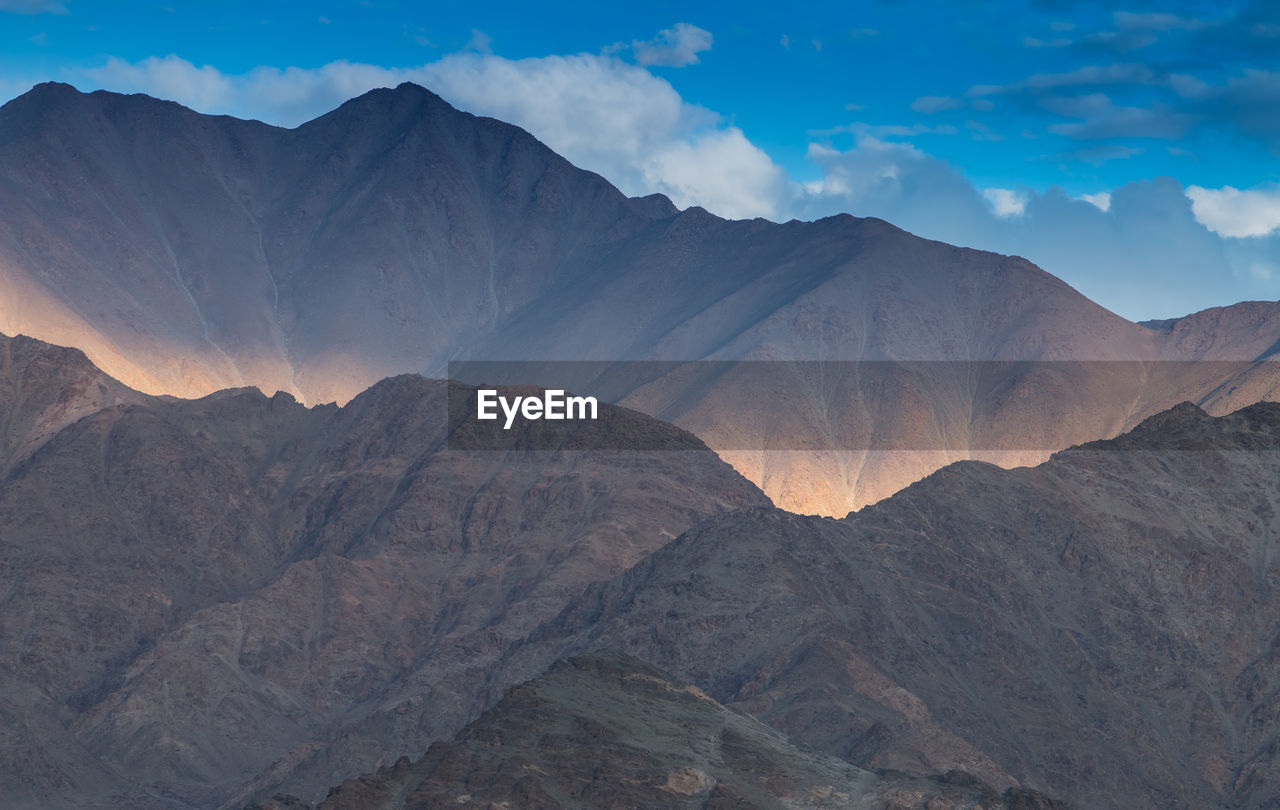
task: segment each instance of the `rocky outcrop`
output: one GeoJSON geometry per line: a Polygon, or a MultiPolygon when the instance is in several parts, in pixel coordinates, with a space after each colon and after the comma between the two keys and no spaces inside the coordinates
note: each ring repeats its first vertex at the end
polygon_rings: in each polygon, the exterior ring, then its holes
{"type": "Polygon", "coordinates": [[[588,451],[542,444],[538,450],[451,450],[446,398],[455,387],[411,376],[385,380],[345,405],[305,408],[284,394],[269,398],[248,388],[188,401],[138,395],[92,369],[81,354],[22,339],[0,339],[5,455],[0,458],[0,689],[0,784],[7,807],[209,807],[282,791],[321,796],[338,775],[354,775],[452,734],[478,711],[477,696],[489,665],[508,645],[557,612],[588,583],[621,572],[698,521],[723,510],[768,503],[762,494],[688,434],[629,411],[600,423],[628,433],[651,433],[669,449],[648,452],[588,451]]]}
{"type": "Polygon", "coordinates": [[[1007,808],[1065,808],[1046,797],[1023,791],[997,792],[961,771],[930,779],[892,772],[870,772],[828,755],[803,750],[760,722],[720,705],[696,687],[683,684],[631,657],[603,652],[558,662],[544,675],[509,690],[500,702],[448,743],[437,743],[417,763],[404,759],[375,773],[343,783],[320,805],[325,810],[405,810],[442,807],[601,808],[719,808],[881,810],[1003,810],[1007,808]]]}
{"type": "Polygon", "coordinates": [[[1086,807],[1265,808],[1280,802],[1275,718],[1280,599],[1280,405],[1260,404],[1218,419],[1187,403],[1150,419],[1123,437],[1066,450],[1036,468],[1005,470],[978,462],[956,463],[845,521],[804,517],[772,509],[744,509],[703,523],[615,579],[593,587],[511,654],[494,687],[527,677],[558,657],[607,648],[639,657],[791,736],[862,767],[937,773],[959,768],[998,788],[1029,787],[1086,807]]]}

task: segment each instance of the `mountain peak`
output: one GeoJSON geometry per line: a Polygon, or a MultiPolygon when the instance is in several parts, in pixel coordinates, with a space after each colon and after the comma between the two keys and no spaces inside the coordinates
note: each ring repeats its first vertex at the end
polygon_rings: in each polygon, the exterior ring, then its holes
{"type": "MultiPolygon", "coordinates": [[[[7,113],[17,113],[34,121],[51,112],[59,112],[65,116],[79,116],[99,112],[133,114],[141,107],[164,108],[189,116],[203,115],[176,101],[159,98],[143,93],[122,93],[102,89],[85,92],[70,84],[51,81],[38,84],[22,95],[17,97],[0,107],[0,111],[7,113]]],[[[55,115],[54,120],[60,122],[64,120],[55,115]]]]}
{"type": "Polygon", "coordinates": [[[358,100],[364,98],[382,99],[387,98],[398,100],[409,99],[423,100],[448,104],[441,96],[427,88],[416,83],[405,81],[393,87],[382,87],[374,88],[352,100],[358,100]]]}
{"type": "Polygon", "coordinates": [[[439,98],[439,96],[421,85],[413,82],[405,81],[393,88],[394,92],[403,93],[413,93],[424,94],[439,98]]]}
{"type": "Polygon", "coordinates": [[[85,95],[79,89],[68,83],[53,81],[46,81],[35,85],[23,95],[36,97],[47,96],[85,95]]]}
{"type": "Polygon", "coordinates": [[[382,87],[372,89],[345,102],[331,112],[321,116],[317,120],[322,120],[341,113],[358,113],[368,110],[423,110],[429,108],[446,109],[457,114],[463,114],[437,94],[420,85],[410,82],[403,82],[394,88],[382,87]]]}
{"type": "Polygon", "coordinates": [[[36,112],[58,105],[70,103],[81,99],[86,95],[72,85],[60,82],[49,81],[34,85],[31,89],[0,106],[0,111],[11,112],[22,110],[36,112]]]}

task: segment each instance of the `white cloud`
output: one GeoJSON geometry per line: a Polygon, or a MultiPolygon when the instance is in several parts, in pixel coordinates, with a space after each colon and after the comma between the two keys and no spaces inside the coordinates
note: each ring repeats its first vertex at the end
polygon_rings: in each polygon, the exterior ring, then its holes
{"type": "Polygon", "coordinates": [[[1141,63],[1124,63],[1099,66],[1087,66],[1065,73],[1033,75],[1025,79],[1005,85],[975,85],[966,91],[967,96],[986,96],[1000,94],[1107,85],[1126,84],[1146,85],[1155,83],[1158,77],[1156,72],[1149,66],[1141,63]]]}
{"type": "Polygon", "coordinates": [[[307,121],[370,89],[411,81],[431,89],[459,108],[519,125],[575,164],[603,175],[628,194],[666,193],[680,206],[701,205],[726,217],[781,216],[780,202],[787,197],[787,176],[736,127],[727,126],[716,113],[685,102],[669,83],[639,66],[603,55],[550,56],[513,61],[490,53],[457,53],[417,68],[390,68],[338,61],[314,69],[261,67],[240,75],[222,74],[211,66],[197,67],[175,56],[130,63],[114,58],[88,75],[101,86],[115,90],[144,92],[179,102],[204,112],[235,114],[290,127],[307,121]]]}
{"type": "Polygon", "coordinates": [[[1181,139],[1195,123],[1194,117],[1157,102],[1147,107],[1116,106],[1104,93],[1091,93],[1086,95],[1046,98],[1042,102],[1046,109],[1063,116],[1084,119],[1077,122],[1050,124],[1048,131],[1075,139],[1148,138],[1181,139]]]}
{"type": "Polygon", "coordinates": [[[949,233],[963,232],[991,218],[989,209],[976,189],[948,164],[929,155],[911,144],[887,141],[868,133],[856,134],[854,149],[841,151],[819,144],[810,144],[808,157],[822,172],[821,180],[808,183],[797,194],[791,207],[793,217],[814,218],[844,212],[860,216],[876,216],[934,238],[945,238],[936,234],[935,226],[942,222],[949,223],[949,233]]]}
{"type": "Polygon", "coordinates": [[[1240,190],[1230,186],[1214,189],[1193,185],[1186,188],[1186,193],[1191,202],[1196,219],[1207,228],[1223,236],[1240,238],[1268,236],[1280,229],[1280,187],[1240,190]]]}
{"type": "Polygon", "coordinates": [[[841,212],[879,217],[928,238],[1025,256],[1104,305],[1132,318],[1165,317],[1238,300],[1280,298],[1276,257],[1280,255],[1280,189],[1186,189],[1169,179],[1129,185],[1075,199],[1059,190],[978,189],[958,170],[910,143],[885,140],[924,133],[925,127],[849,126],[856,145],[845,152],[814,143],[807,154],[819,178],[803,183],[793,180],[743,133],[712,111],[685,102],[670,84],[643,67],[606,55],[553,56],[516,60],[470,51],[417,67],[395,69],[340,61],[314,69],[262,67],[240,74],[227,74],[171,56],[130,63],[114,58],[92,73],[98,84],[112,90],[139,91],[170,98],[208,112],[227,113],[288,125],[300,123],[370,89],[412,81],[436,91],[458,108],[519,124],[577,165],[599,173],[630,194],[667,193],[679,206],[701,205],[722,216],[810,219],[841,212]],[[1251,234],[1255,239],[1223,238],[1251,234]]]}
{"type": "Polygon", "coordinates": [[[842,212],[881,218],[914,233],[958,245],[1024,256],[1100,304],[1132,319],[1169,317],[1238,301],[1280,298],[1276,275],[1266,275],[1280,254],[1280,234],[1256,239],[1225,239],[1198,221],[1184,187],[1170,178],[1134,183],[1077,200],[1055,187],[1046,191],[1020,190],[1014,200],[1005,190],[983,193],[952,166],[909,144],[879,141],[868,136],[847,152],[813,145],[808,156],[823,171],[822,179],[804,184],[794,204],[802,219],[842,212]],[[1107,199],[1106,211],[1098,204],[1107,199]]]}
{"type": "Polygon", "coordinates": [[[477,29],[472,29],[470,38],[462,50],[474,51],[482,53],[492,53],[491,45],[492,41],[491,37],[484,32],[477,29]]]}
{"type": "Polygon", "coordinates": [[[653,65],[671,67],[681,67],[698,63],[698,53],[708,50],[712,47],[713,37],[711,33],[699,27],[686,23],[678,23],[671,28],[660,31],[654,39],[646,42],[636,41],[632,42],[632,49],[637,62],[641,65],[653,65]]]}
{"type": "Polygon", "coordinates": [[[1101,211],[1105,212],[1109,210],[1111,203],[1111,194],[1108,192],[1098,192],[1090,194],[1083,194],[1078,198],[1093,205],[1101,211]]]}
{"type": "Polygon", "coordinates": [[[574,163],[604,175],[629,194],[666,193],[680,206],[697,204],[728,217],[778,216],[779,186],[786,182],[784,173],[736,127],[725,127],[716,114],[685,102],[669,83],[644,69],[612,58],[589,55],[518,60],[454,55],[424,68],[427,85],[461,108],[505,120],[524,127],[574,163]]]}
{"type": "Polygon", "coordinates": [[[1004,218],[1020,216],[1024,213],[1027,202],[1026,196],[1015,190],[994,187],[982,189],[982,196],[991,206],[996,216],[1004,218]]]}
{"type": "Polygon", "coordinates": [[[1257,261],[1247,267],[1249,271],[1258,281],[1269,281],[1277,275],[1277,265],[1269,262],[1257,261]]]}
{"type": "Polygon", "coordinates": [[[1035,37],[1027,36],[1023,36],[1022,43],[1024,47],[1033,48],[1062,48],[1067,47],[1073,44],[1072,40],[1065,38],[1055,38],[1050,40],[1046,40],[1035,37]]]}
{"type": "Polygon", "coordinates": [[[914,111],[924,113],[930,113],[961,108],[965,103],[959,99],[937,96],[923,96],[914,100],[910,107],[914,111]]]}
{"type": "Polygon", "coordinates": [[[233,104],[236,98],[236,91],[231,80],[211,65],[199,67],[173,54],[162,58],[152,57],[133,63],[111,56],[105,65],[87,72],[89,77],[104,87],[141,91],[160,98],[174,100],[201,111],[221,111],[233,104]]]}
{"type": "Polygon", "coordinates": [[[993,131],[986,125],[979,121],[973,120],[966,120],[965,126],[973,140],[993,142],[1005,141],[1006,137],[993,131]]]}
{"type": "Polygon", "coordinates": [[[852,134],[859,137],[869,137],[877,139],[912,137],[923,135],[954,135],[959,132],[955,126],[949,124],[936,126],[919,123],[909,125],[887,124],[869,124],[855,121],[855,123],[818,130],[809,131],[811,136],[824,137],[840,134],[852,134]]]}
{"type": "Polygon", "coordinates": [[[1122,28],[1132,29],[1161,31],[1182,30],[1195,30],[1206,27],[1206,22],[1195,18],[1183,17],[1173,14],[1156,12],[1138,13],[1119,11],[1113,15],[1116,25],[1122,28]]]}
{"type": "Polygon", "coordinates": [[[421,81],[460,108],[520,125],[572,160],[599,172],[606,164],[628,182],[651,155],[681,137],[714,127],[719,118],[708,110],[685,103],[670,84],[643,69],[614,59],[589,55],[512,60],[494,56],[451,55],[420,70],[421,81]]]}
{"type": "Polygon", "coordinates": [[[646,167],[645,176],[650,188],[666,194],[679,206],[701,205],[718,214],[729,218],[780,217],[782,201],[788,194],[789,179],[766,153],[751,143],[740,130],[735,127],[711,131],[688,141],[677,140],[653,156],[646,167]]]}

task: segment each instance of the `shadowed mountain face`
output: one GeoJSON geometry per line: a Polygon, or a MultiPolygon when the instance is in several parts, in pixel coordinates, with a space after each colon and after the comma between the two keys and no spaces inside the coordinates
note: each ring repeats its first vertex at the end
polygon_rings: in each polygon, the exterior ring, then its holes
{"type": "MultiPolygon", "coordinates": [[[[1026,261],[918,239],[881,221],[840,216],[815,222],[724,221],[696,207],[680,213],[662,196],[628,200],[600,177],[576,169],[517,127],[459,112],[419,86],[374,91],[294,130],[193,113],[173,103],[46,84],[0,108],[0,328],[79,348],[109,373],[143,392],[197,395],[242,384],[289,392],[304,402],[345,401],[385,376],[411,371],[444,377],[449,361],[462,359],[868,361],[939,360],[1253,360],[1274,351],[1280,332],[1273,305],[1250,305],[1143,327],[1114,316],[1026,261]]],[[[937,384],[882,397],[859,389],[856,374],[836,367],[824,375],[785,373],[757,381],[676,373],[622,390],[623,403],[696,432],[783,507],[838,515],[884,497],[947,462],[975,455],[1006,464],[1040,462],[1050,450],[1119,432],[1185,398],[1218,412],[1272,396],[1275,375],[1191,375],[1144,388],[1145,372],[1102,372],[1044,387],[1032,370],[974,384],[937,384]],[[924,429],[945,438],[908,454],[868,450],[857,438],[873,427],[912,436],[924,429]],[[998,414],[991,424],[973,423],[973,414],[998,414]]]]}
{"type": "Polygon", "coordinates": [[[1280,656],[1280,406],[1264,403],[1218,419],[1186,403],[1148,420],[1126,436],[1065,451],[1039,467],[1006,471],[977,461],[956,464],[845,520],[802,517],[773,509],[742,510],[699,525],[619,577],[593,587],[513,653],[494,682],[499,689],[566,655],[604,647],[636,655],[804,743],[863,767],[938,773],[960,768],[999,788],[1021,784],[1088,808],[1268,808],[1280,804],[1280,656]]]}
{"type": "Polygon", "coordinates": [[[768,503],[764,496],[690,435],[638,414],[619,412],[608,424],[621,431],[652,434],[673,449],[643,453],[568,450],[463,452],[449,450],[445,397],[459,388],[410,376],[388,379],[340,407],[305,408],[284,394],[271,398],[245,388],[190,401],[138,395],[92,367],[81,353],[22,338],[0,338],[0,747],[0,791],[6,807],[214,807],[280,788],[305,796],[455,732],[474,714],[485,671],[509,644],[558,612],[586,584],[621,572],[696,522],[723,510],[768,503]]]}
{"type": "Polygon", "coordinates": [[[977,810],[1051,810],[1062,806],[1030,792],[1011,789],[1003,796],[962,773],[935,779],[866,771],[829,755],[800,750],[775,730],[715,702],[698,688],[680,684],[659,671],[625,655],[606,653],[578,657],[556,665],[534,681],[511,688],[500,702],[448,743],[438,743],[416,764],[406,758],[376,774],[345,782],[320,805],[325,810],[411,810],[449,806],[466,808],[517,807],[529,810],[609,807],[762,810],[818,810],[977,810]]]}

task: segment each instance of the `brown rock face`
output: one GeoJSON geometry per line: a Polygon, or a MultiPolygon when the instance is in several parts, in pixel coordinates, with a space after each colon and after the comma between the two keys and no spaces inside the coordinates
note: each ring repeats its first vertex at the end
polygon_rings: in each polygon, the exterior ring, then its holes
{"type": "Polygon", "coordinates": [[[1107,312],[1026,261],[919,239],[878,220],[840,216],[813,222],[724,221],[698,208],[678,212],[665,198],[626,199],[599,176],[576,169],[520,129],[460,112],[419,86],[374,91],[294,130],[195,113],[171,103],[47,84],[0,107],[0,330],[78,347],[109,373],[141,391],[193,396],[236,385],[286,391],[304,402],[346,401],[385,376],[409,372],[444,378],[448,361],[468,359],[826,361],[837,364],[821,375],[785,369],[763,385],[678,371],[619,392],[626,404],[693,431],[786,509],[837,515],[873,502],[951,461],[976,456],[1006,465],[1038,463],[1052,450],[1130,429],[1142,418],[1188,398],[1218,413],[1273,396],[1274,373],[1238,382],[1227,372],[1147,387],[1144,369],[1042,380],[1036,371],[896,391],[891,397],[867,390],[839,364],[860,361],[1254,360],[1280,341],[1280,320],[1249,305],[1144,328],[1107,312]],[[888,436],[936,435],[937,441],[911,453],[876,452],[858,438],[874,430],[888,436]]]}
{"type": "Polygon", "coordinates": [[[656,435],[673,449],[643,453],[571,450],[467,452],[448,449],[447,385],[410,376],[386,380],[343,406],[303,407],[284,394],[270,399],[253,390],[226,391],[194,402],[138,395],[91,368],[80,353],[7,337],[0,340],[0,417],[5,453],[0,459],[0,780],[6,807],[208,807],[281,792],[307,795],[456,731],[474,712],[485,668],[514,640],[553,615],[586,584],[620,572],[697,521],[723,510],[767,503],[767,499],[691,436],[637,414],[618,412],[617,429],[656,435]]]}
{"type": "Polygon", "coordinates": [[[1187,403],[1151,419],[1123,437],[1061,452],[1040,467],[1007,471],[975,461],[952,465],[885,501],[844,520],[807,518],[771,509],[744,510],[707,521],[608,583],[596,585],[512,654],[494,686],[510,683],[566,654],[599,648],[623,651],[669,671],[793,737],[860,766],[933,772],[962,769],[1001,789],[1016,785],[1038,789],[1084,807],[1266,808],[1280,803],[1276,738],[1280,592],[1280,405],[1262,404],[1216,419],[1187,403]]]}
{"type": "Polygon", "coordinates": [[[56,433],[83,417],[106,407],[139,401],[143,398],[93,366],[80,350],[54,346],[24,337],[9,339],[0,336],[0,405],[3,409],[4,421],[0,423],[0,457],[7,468],[27,458],[56,433]]]}
{"type": "Polygon", "coordinates": [[[441,807],[600,808],[828,808],[846,810],[941,810],[1063,807],[1039,794],[1001,794],[959,772],[935,779],[864,770],[829,755],[799,749],[777,731],[717,703],[696,687],[688,686],[635,659],[615,653],[599,653],[556,663],[545,675],[509,690],[500,702],[449,742],[436,744],[416,763],[403,759],[390,768],[342,784],[321,805],[322,810],[412,810],[441,807]]]}

